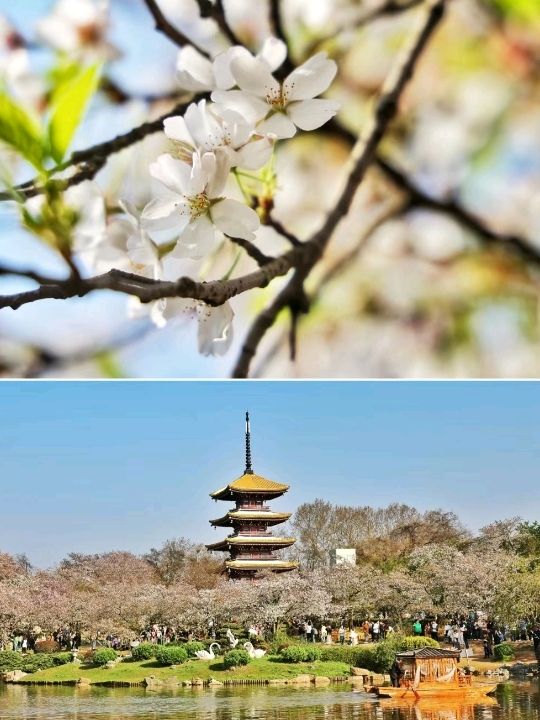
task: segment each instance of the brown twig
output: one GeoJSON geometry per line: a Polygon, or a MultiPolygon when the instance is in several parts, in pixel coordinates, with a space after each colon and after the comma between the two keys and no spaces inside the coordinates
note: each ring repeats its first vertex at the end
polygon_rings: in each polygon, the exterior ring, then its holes
{"type": "Polygon", "coordinates": [[[268,216],[264,224],[271,227],[279,234],[289,241],[292,246],[299,246],[302,244],[300,240],[283,225],[280,221],[273,217],[268,216]]]}
{"type": "Polygon", "coordinates": [[[226,237],[232,242],[245,250],[245,251],[259,266],[263,266],[272,260],[272,257],[266,255],[255,246],[254,244],[247,240],[239,238],[235,238],[228,235],[226,237]]]}
{"type": "Polygon", "coordinates": [[[283,64],[275,73],[276,77],[279,79],[283,79],[294,69],[294,65],[290,57],[290,44],[282,22],[281,7],[281,0],[268,0],[269,4],[269,19],[273,34],[276,37],[284,42],[287,48],[287,55],[283,64]]]}
{"type": "Polygon", "coordinates": [[[169,22],[161,10],[156,0],[143,0],[154,20],[156,29],[162,33],[175,44],[180,47],[187,45],[191,45],[199,52],[206,57],[210,57],[209,53],[185,35],[169,22]]]}

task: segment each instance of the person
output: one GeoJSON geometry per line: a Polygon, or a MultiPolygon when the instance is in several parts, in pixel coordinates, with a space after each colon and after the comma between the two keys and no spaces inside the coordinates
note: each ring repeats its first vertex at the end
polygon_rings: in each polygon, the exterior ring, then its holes
{"type": "Polygon", "coordinates": [[[489,635],[488,635],[483,639],[484,657],[485,659],[489,659],[492,655],[492,647],[489,635]]]}
{"type": "Polygon", "coordinates": [[[338,631],[339,643],[344,646],[345,640],[345,636],[346,630],[342,622],[340,626],[338,631]]]}
{"type": "Polygon", "coordinates": [[[404,673],[402,665],[402,661],[396,658],[393,663],[390,669],[390,676],[393,687],[399,687],[401,679],[404,673]]]}
{"type": "Polygon", "coordinates": [[[326,644],[328,632],[327,631],[326,625],[322,624],[320,631],[320,639],[321,643],[326,644]]]}
{"type": "Polygon", "coordinates": [[[462,624],[460,628],[461,637],[463,642],[463,646],[467,649],[469,648],[469,633],[468,628],[466,623],[462,623],[462,624]]]}
{"type": "Polygon", "coordinates": [[[419,619],[418,619],[414,622],[413,627],[413,634],[416,636],[421,636],[422,634],[422,625],[419,619]]]}
{"type": "Polygon", "coordinates": [[[436,641],[438,641],[438,624],[436,620],[434,619],[431,623],[431,638],[436,641]]]}
{"type": "Polygon", "coordinates": [[[540,627],[539,625],[535,625],[532,630],[531,633],[535,655],[537,655],[540,648],[540,627]]]}
{"type": "Polygon", "coordinates": [[[305,625],[305,638],[308,643],[312,640],[312,625],[310,621],[307,621],[305,625]]]}
{"type": "Polygon", "coordinates": [[[354,627],[350,629],[349,634],[349,644],[352,646],[356,646],[358,643],[358,635],[354,627]]]}
{"type": "Polygon", "coordinates": [[[373,641],[374,643],[379,641],[380,629],[380,624],[379,620],[377,620],[373,623],[372,628],[372,635],[373,641]]]}
{"type": "Polygon", "coordinates": [[[363,624],[362,628],[364,635],[364,642],[369,642],[370,636],[370,624],[368,620],[366,619],[363,624]]]}
{"type": "Polygon", "coordinates": [[[317,640],[317,637],[318,633],[317,629],[314,624],[312,627],[311,636],[312,641],[314,644],[317,640]]]}

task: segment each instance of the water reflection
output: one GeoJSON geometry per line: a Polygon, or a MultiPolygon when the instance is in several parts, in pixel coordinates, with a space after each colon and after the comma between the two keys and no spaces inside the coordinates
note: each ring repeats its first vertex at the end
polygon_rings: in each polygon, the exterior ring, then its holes
{"type": "Polygon", "coordinates": [[[484,698],[475,705],[448,700],[441,702],[422,700],[415,704],[392,700],[379,700],[369,695],[352,692],[348,686],[335,686],[331,688],[311,689],[286,687],[218,688],[199,691],[184,689],[173,692],[152,693],[142,688],[86,688],[0,685],[0,720],[174,720],[181,718],[188,720],[462,720],[540,720],[540,688],[538,682],[499,684],[495,698],[484,698]]]}

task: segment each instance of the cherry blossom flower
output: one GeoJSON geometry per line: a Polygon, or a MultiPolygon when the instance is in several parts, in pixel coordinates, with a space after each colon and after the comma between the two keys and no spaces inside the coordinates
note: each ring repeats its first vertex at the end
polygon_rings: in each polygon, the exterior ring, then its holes
{"type": "Polygon", "coordinates": [[[112,59],[119,56],[118,50],[104,38],[108,26],[109,14],[109,0],[58,0],[51,14],[40,20],[37,25],[37,33],[40,38],[54,49],[88,59],[112,59]]]}
{"type": "Polygon", "coordinates": [[[237,111],[250,121],[256,122],[258,131],[264,134],[271,133],[278,138],[290,138],[295,134],[297,127],[305,131],[317,129],[334,116],[339,108],[339,104],[335,101],[316,97],[329,87],[337,72],[337,65],[333,60],[329,60],[324,52],[318,53],[290,73],[282,84],[273,77],[267,63],[244,52],[231,59],[230,70],[240,90],[213,90],[211,99],[222,107],[237,111]]]}
{"type": "Polygon", "coordinates": [[[168,298],[163,313],[163,317],[166,322],[182,314],[186,314],[192,317],[196,317],[198,321],[198,351],[205,356],[222,356],[228,351],[233,340],[233,324],[234,312],[229,302],[214,307],[201,302],[198,303],[188,299],[176,298],[168,298]]]}
{"type": "Polygon", "coordinates": [[[228,163],[223,155],[211,153],[193,153],[192,166],[167,154],[163,154],[150,167],[150,174],[164,186],[165,194],[149,202],[144,209],[141,216],[143,227],[154,230],[173,229],[181,233],[172,255],[176,257],[200,258],[212,250],[215,243],[215,228],[227,235],[252,241],[260,224],[258,214],[246,205],[238,201],[222,197],[229,170],[228,163]]]}
{"type": "MultiPolygon", "coordinates": [[[[216,89],[228,90],[236,86],[236,80],[232,73],[230,68],[232,60],[240,55],[246,54],[250,57],[254,57],[246,49],[240,46],[234,46],[217,55],[213,61],[209,60],[191,46],[186,46],[179,51],[177,62],[177,79],[181,88],[194,92],[210,91],[216,89]]],[[[256,58],[266,66],[271,72],[277,69],[283,62],[286,56],[286,46],[282,41],[271,36],[264,43],[256,58]]]]}
{"type": "Polygon", "coordinates": [[[77,212],[77,221],[73,233],[73,248],[76,254],[97,273],[106,272],[113,268],[122,269],[155,279],[161,279],[161,263],[158,248],[141,226],[139,213],[129,202],[120,200],[119,205],[125,214],[107,222],[105,200],[98,186],[89,180],[67,190],[65,194],[66,203],[77,212]]]}
{"type": "Polygon", "coordinates": [[[238,166],[252,170],[259,169],[270,160],[273,144],[271,137],[253,134],[254,126],[246,121],[240,114],[232,110],[226,110],[219,116],[215,111],[215,105],[208,105],[204,99],[197,104],[191,103],[183,116],[176,116],[165,119],[164,124],[165,135],[175,144],[180,158],[190,162],[193,154],[196,150],[203,152],[225,153],[230,168],[238,166]]]}

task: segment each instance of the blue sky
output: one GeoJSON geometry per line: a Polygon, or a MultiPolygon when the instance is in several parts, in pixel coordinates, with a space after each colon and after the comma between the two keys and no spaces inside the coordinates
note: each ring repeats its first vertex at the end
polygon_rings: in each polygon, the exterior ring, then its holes
{"type": "Polygon", "coordinates": [[[183,535],[206,542],[219,537],[207,521],[220,515],[228,505],[211,501],[207,494],[234,479],[243,471],[243,414],[248,408],[252,415],[254,469],[267,477],[291,484],[291,491],[275,505],[293,510],[300,503],[322,497],[336,503],[382,506],[394,501],[406,502],[423,509],[439,507],[456,511],[468,526],[474,529],[495,519],[517,515],[536,520],[540,513],[538,478],[540,387],[539,383],[287,382],[228,382],[51,382],[47,383],[13,382],[0,384],[0,436],[2,519],[0,526],[0,548],[14,553],[26,552],[37,566],[50,566],[70,551],[95,552],[121,548],[140,553],[170,537],[183,535]]]}

